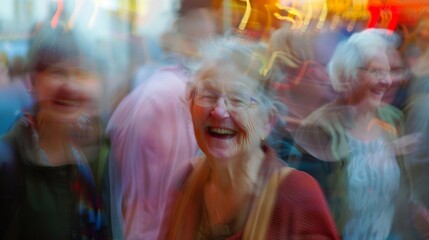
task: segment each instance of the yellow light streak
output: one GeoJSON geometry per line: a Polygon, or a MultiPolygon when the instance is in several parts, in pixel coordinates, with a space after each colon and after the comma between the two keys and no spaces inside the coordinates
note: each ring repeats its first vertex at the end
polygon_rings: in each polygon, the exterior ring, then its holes
{"type": "Polygon", "coordinates": [[[242,30],[244,30],[246,28],[248,21],[250,17],[251,11],[251,7],[250,0],[244,0],[242,1],[246,1],[246,9],[243,17],[239,25],[239,29],[242,30]]]}
{"type": "Polygon", "coordinates": [[[281,15],[280,13],[276,12],[273,14],[277,19],[290,22],[293,24],[292,29],[301,28],[303,23],[302,18],[302,14],[298,9],[284,6],[277,2],[275,5],[279,10],[283,10],[288,12],[288,15],[286,16],[281,15]],[[297,20],[294,19],[297,18],[297,20]]]}
{"type": "Polygon", "coordinates": [[[356,24],[357,20],[355,19],[351,19],[347,27],[347,31],[352,32],[356,24]]]}
{"type": "Polygon", "coordinates": [[[308,2],[308,6],[305,18],[304,17],[304,22],[303,26],[304,25],[301,29],[301,31],[305,32],[306,31],[309,24],[312,18],[313,12],[313,7],[311,2],[308,2]]]}
{"type": "Polygon", "coordinates": [[[320,13],[318,22],[316,26],[317,29],[322,29],[323,26],[326,20],[328,12],[328,6],[326,2],[327,1],[323,1],[323,4],[321,14],[320,13]]]}
{"type": "Polygon", "coordinates": [[[330,27],[331,30],[335,30],[337,27],[341,19],[339,15],[335,15],[332,20],[330,27]]]}

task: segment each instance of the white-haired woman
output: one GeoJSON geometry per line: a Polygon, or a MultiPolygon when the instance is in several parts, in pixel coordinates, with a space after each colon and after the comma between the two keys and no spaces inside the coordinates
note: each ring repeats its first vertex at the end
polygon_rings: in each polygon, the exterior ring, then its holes
{"type": "Polygon", "coordinates": [[[207,51],[202,53],[201,65],[195,75],[195,81],[190,88],[189,100],[195,135],[200,148],[205,155],[197,160],[181,188],[174,208],[170,216],[167,239],[339,239],[322,192],[316,181],[306,173],[286,168],[267,144],[267,139],[275,122],[277,111],[267,87],[271,74],[267,75],[265,50],[260,45],[247,43],[232,39],[215,41],[205,47],[207,51]]]}
{"type": "Polygon", "coordinates": [[[329,203],[338,227],[344,239],[386,239],[395,235],[393,224],[396,212],[396,207],[402,184],[405,179],[402,165],[396,154],[400,144],[396,141],[401,130],[402,120],[402,113],[397,109],[389,105],[383,104],[382,97],[391,84],[389,59],[386,53],[387,43],[375,30],[366,30],[355,34],[337,47],[328,66],[329,75],[334,88],[338,94],[338,98],[334,101],[325,105],[310,115],[298,129],[295,139],[300,146],[317,158],[325,162],[325,172],[327,176],[328,187],[327,191],[329,203]]]}

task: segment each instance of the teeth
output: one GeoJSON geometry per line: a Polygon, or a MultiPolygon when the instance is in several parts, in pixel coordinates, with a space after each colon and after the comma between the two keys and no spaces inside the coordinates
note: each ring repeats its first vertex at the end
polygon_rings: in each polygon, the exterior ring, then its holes
{"type": "Polygon", "coordinates": [[[219,134],[228,135],[235,134],[235,131],[229,130],[230,129],[218,128],[210,128],[210,131],[214,133],[219,134]]]}

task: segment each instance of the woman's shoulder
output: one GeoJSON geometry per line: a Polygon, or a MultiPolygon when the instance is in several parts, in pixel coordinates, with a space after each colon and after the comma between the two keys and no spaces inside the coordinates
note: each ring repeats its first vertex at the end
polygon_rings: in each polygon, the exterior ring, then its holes
{"type": "Polygon", "coordinates": [[[322,106],[309,115],[304,121],[303,123],[309,125],[307,124],[328,125],[337,124],[338,122],[342,122],[351,116],[353,112],[353,110],[350,106],[340,104],[335,101],[333,101],[322,106]]]}
{"type": "Polygon", "coordinates": [[[273,225],[271,229],[276,231],[270,234],[280,234],[288,236],[293,236],[300,239],[339,239],[337,231],[333,220],[330,214],[326,200],[316,180],[307,173],[297,170],[292,169],[288,175],[281,180],[278,190],[278,195],[276,199],[276,203],[273,214],[272,221],[273,225]],[[292,224],[294,228],[289,228],[292,224]]]}
{"type": "Polygon", "coordinates": [[[17,120],[14,124],[10,131],[9,131],[5,134],[1,136],[0,137],[0,143],[1,147],[0,151],[0,159],[4,159],[6,155],[5,152],[6,151],[10,152],[14,149],[12,148],[16,148],[20,145],[27,145],[25,146],[31,145],[27,142],[30,140],[31,136],[29,128],[31,123],[28,117],[24,116],[17,120]]]}
{"type": "Polygon", "coordinates": [[[268,179],[267,186],[271,185],[276,182],[277,186],[278,192],[280,198],[286,197],[290,199],[296,199],[301,198],[302,195],[311,196],[314,192],[316,195],[322,192],[319,185],[315,179],[312,176],[305,172],[288,166],[284,166],[280,168],[277,168],[271,172],[268,179]]]}
{"type": "MultiPolygon", "coordinates": [[[[354,114],[354,108],[349,106],[340,104],[334,101],[323,106],[318,109],[306,118],[302,123],[294,135],[296,142],[308,151],[305,146],[310,142],[312,147],[317,146],[327,146],[331,143],[330,138],[342,138],[344,130],[352,121],[352,118],[354,114]],[[313,144],[317,142],[317,145],[313,144]]],[[[324,157],[319,156],[318,158],[324,159],[324,157]]],[[[325,148],[320,150],[326,150],[325,148]]]]}
{"type": "Polygon", "coordinates": [[[306,195],[310,194],[311,195],[315,193],[321,193],[320,188],[317,182],[312,176],[305,172],[291,168],[290,173],[285,177],[282,180],[279,187],[279,191],[283,194],[290,195],[288,196],[294,197],[292,196],[298,197],[303,194],[306,195]]]}

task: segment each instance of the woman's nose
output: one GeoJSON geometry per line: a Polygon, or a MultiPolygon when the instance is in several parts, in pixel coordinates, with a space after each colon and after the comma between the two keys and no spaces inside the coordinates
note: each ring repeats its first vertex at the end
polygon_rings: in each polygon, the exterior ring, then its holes
{"type": "Polygon", "coordinates": [[[224,97],[219,97],[217,102],[214,106],[211,112],[211,115],[216,118],[221,119],[226,118],[230,116],[229,113],[224,97]]]}
{"type": "Polygon", "coordinates": [[[380,84],[381,84],[387,88],[391,86],[392,82],[392,77],[389,75],[386,76],[380,79],[380,84]]]}

